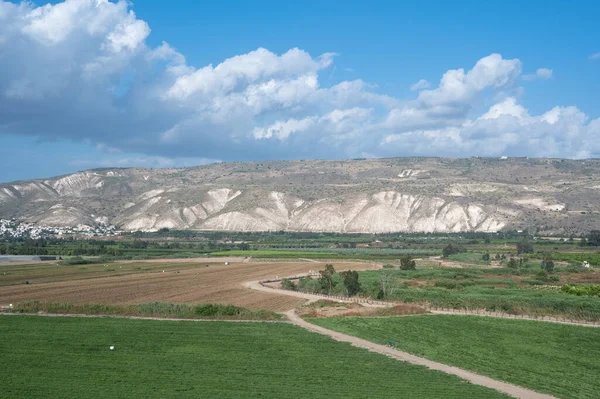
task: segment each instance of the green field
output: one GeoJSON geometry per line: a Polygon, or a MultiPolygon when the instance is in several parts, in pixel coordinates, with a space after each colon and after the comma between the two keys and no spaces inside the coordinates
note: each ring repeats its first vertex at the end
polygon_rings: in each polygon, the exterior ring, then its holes
{"type": "MultiPolygon", "coordinates": [[[[374,298],[379,290],[382,273],[391,274],[391,285],[395,290],[384,299],[397,300],[412,303],[427,303],[436,307],[460,309],[483,309],[518,314],[559,316],[572,319],[596,321],[600,320],[600,297],[582,297],[560,293],[560,282],[538,280],[538,268],[517,270],[509,269],[461,269],[440,268],[436,269],[419,269],[411,271],[396,270],[382,271],[367,271],[359,273],[362,289],[374,298]]],[[[593,270],[570,274],[580,276],[593,275],[593,270]]]]}
{"type": "Polygon", "coordinates": [[[311,323],[383,344],[390,340],[401,350],[439,362],[460,367],[498,379],[565,398],[598,398],[600,390],[600,328],[595,328],[519,320],[512,320],[471,316],[424,315],[382,318],[331,318],[311,319],[311,323]]]}
{"type": "Polygon", "coordinates": [[[399,398],[505,398],[498,392],[472,385],[452,376],[411,365],[341,343],[285,323],[242,323],[166,321],[24,316],[0,316],[0,395],[3,399],[16,398],[230,398],[399,398]],[[114,345],[117,349],[110,352],[109,345],[114,345]]]}
{"type": "Polygon", "coordinates": [[[327,259],[365,259],[396,260],[403,255],[420,256],[435,255],[440,252],[436,250],[399,249],[379,248],[313,248],[291,249],[266,249],[217,251],[209,253],[212,256],[237,256],[261,258],[304,258],[327,259]]]}

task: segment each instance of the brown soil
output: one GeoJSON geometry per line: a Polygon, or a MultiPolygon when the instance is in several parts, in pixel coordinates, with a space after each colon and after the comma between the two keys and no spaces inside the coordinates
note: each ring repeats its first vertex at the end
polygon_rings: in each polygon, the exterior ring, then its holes
{"type": "MultiPolygon", "coordinates": [[[[191,303],[218,303],[235,305],[253,309],[265,309],[277,311],[289,310],[305,303],[304,299],[283,295],[271,294],[245,289],[241,284],[250,280],[260,280],[305,273],[316,268],[313,262],[278,262],[254,263],[240,262],[227,265],[220,263],[206,267],[205,263],[194,265],[189,263],[185,265],[185,269],[174,271],[172,268],[144,273],[130,274],[82,279],[74,279],[72,275],[68,281],[58,281],[38,284],[34,279],[30,285],[23,284],[0,287],[0,305],[29,300],[37,300],[47,302],[96,303],[107,304],[131,304],[152,302],[191,303]]],[[[366,268],[371,265],[349,262],[334,264],[337,270],[366,268]]],[[[119,266],[116,262],[110,266],[119,270],[119,266]]],[[[158,266],[155,261],[149,262],[153,267],[158,266]]],[[[143,269],[145,264],[138,262],[143,269]]]]}
{"type": "Polygon", "coordinates": [[[298,313],[303,317],[317,318],[340,317],[350,317],[354,316],[369,317],[378,317],[391,316],[410,315],[428,313],[428,311],[421,307],[416,305],[406,304],[400,304],[390,307],[382,308],[366,307],[357,303],[332,303],[331,305],[320,307],[307,306],[298,309],[298,313]]]}

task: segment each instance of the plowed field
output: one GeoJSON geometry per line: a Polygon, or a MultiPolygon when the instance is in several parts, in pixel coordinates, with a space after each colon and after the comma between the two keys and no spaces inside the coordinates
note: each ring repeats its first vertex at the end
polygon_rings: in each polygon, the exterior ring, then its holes
{"type": "MultiPolygon", "coordinates": [[[[249,262],[211,264],[207,267],[205,262],[194,265],[188,263],[179,270],[174,269],[173,264],[165,264],[165,272],[158,270],[156,260],[150,265],[153,271],[107,276],[87,277],[78,279],[71,273],[65,281],[42,282],[38,283],[33,279],[30,284],[9,285],[0,287],[0,305],[28,300],[37,300],[47,302],[95,303],[106,304],[132,304],[152,302],[191,303],[216,303],[229,304],[254,309],[265,309],[277,311],[285,311],[296,307],[305,301],[304,299],[250,290],[242,286],[243,282],[293,275],[315,270],[323,266],[312,262],[273,262],[257,263],[249,262]]],[[[337,270],[364,269],[373,265],[364,263],[341,262],[333,264],[337,270]]],[[[119,270],[119,264],[113,263],[110,268],[119,270]]],[[[139,267],[144,271],[145,265],[140,262],[139,267]]]]}

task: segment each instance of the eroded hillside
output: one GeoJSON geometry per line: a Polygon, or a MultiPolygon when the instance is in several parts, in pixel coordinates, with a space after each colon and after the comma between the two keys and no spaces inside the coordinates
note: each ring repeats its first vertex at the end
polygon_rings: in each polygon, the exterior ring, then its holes
{"type": "Polygon", "coordinates": [[[534,226],[550,232],[579,233],[600,227],[600,162],[595,160],[499,159],[394,158],[390,159],[335,161],[294,161],[215,164],[201,167],[177,169],[113,169],[91,170],[55,178],[0,184],[0,218],[15,218],[52,226],[105,223],[118,225],[127,230],[142,230],[164,228],[254,231],[279,230],[303,231],[368,232],[421,231],[428,232],[496,231],[506,228],[520,229],[534,226]]]}

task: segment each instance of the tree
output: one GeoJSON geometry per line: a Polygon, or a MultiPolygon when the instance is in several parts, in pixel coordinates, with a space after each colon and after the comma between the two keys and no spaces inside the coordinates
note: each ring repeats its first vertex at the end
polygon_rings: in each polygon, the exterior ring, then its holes
{"type": "Polygon", "coordinates": [[[516,247],[518,255],[522,254],[527,253],[533,253],[534,251],[532,243],[526,240],[522,240],[522,241],[516,243],[516,247]]]}
{"type": "Polygon", "coordinates": [[[587,241],[587,245],[594,246],[600,246],[600,230],[593,230],[588,234],[587,241]]]}
{"type": "Polygon", "coordinates": [[[487,236],[484,238],[484,243],[486,244],[490,244],[491,241],[489,236],[485,235],[487,236]]]}
{"type": "Polygon", "coordinates": [[[250,245],[249,244],[244,242],[245,243],[240,243],[238,246],[240,250],[245,251],[249,250],[250,249],[250,245]]]}
{"type": "Polygon", "coordinates": [[[446,258],[451,255],[461,253],[467,251],[465,249],[456,245],[450,243],[450,244],[443,248],[443,257],[446,258]]]}
{"type": "Polygon", "coordinates": [[[353,296],[360,292],[361,287],[360,286],[358,273],[355,271],[347,271],[339,273],[342,279],[347,292],[347,296],[353,296]]]}
{"type": "Polygon", "coordinates": [[[515,258],[511,258],[510,259],[507,264],[508,268],[515,269],[517,269],[519,265],[515,258]]]}
{"type": "Polygon", "coordinates": [[[551,254],[545,254],[541,263],[541,268],[545,271],[549,273],[553,271],[554,267],[554,263],[551,254]]]}
{"type": "Polygon", "coordinates": [[[579,246],[582,247],[586,247],[588,244],[587,239],[584,237],[582,237],[579,242],[579,246]]]}
{"type": "Polygon", "coordinates": [[[404,255],[400,260],[400,269],[405,270],[415,270],[416,268],[416,262],[408,255],[404,255]]]}
{"type": "Polygon", "coordinates": [[[332,264],[326,264],[324,270],[319,271],[321,276],[319,280],[321,287],[325,293],[329,294],[336,285],[335,281],[333,280],[333,276],[336,272],[332,264]]]}
{"type": "Polygon", "coordinates": [[[482,260],[486,262],[489,262],[490,260],[490,254],[488,253],[484,253],[482,256],[482,260]]]}
{"type": "Polygon", "coordinates": [[[383,299],[391,295],[394,289],[393,284],[393,278],[394,274],[390,271],[385,270],[380,273],[380,289],[377,295],[377,299],[383,299]]]}

